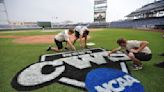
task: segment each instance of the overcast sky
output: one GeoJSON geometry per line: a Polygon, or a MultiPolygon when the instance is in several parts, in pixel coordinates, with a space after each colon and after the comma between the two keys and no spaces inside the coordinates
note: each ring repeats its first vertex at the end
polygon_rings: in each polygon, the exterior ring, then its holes
{"type": "MultiPolygon", "coordinates": [[[[5,0],[6,5],[10,21],[53,21],[62,22],[68,20],[75,22],[93,22],[93,12],[94,0],[5,0]]],[[[142,7],[144,5],[152,2],[156,0],[108,0],[107,19],[108,22],[118,20],[125,18],[123,17],[125,16],[138,8],[142,7]]]]}

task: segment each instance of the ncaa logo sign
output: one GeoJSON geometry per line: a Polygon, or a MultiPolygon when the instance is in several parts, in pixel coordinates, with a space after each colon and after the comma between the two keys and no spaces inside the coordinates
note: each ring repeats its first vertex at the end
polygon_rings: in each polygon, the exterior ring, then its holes
{"type": "Polygon", "coordinates": [[[140,83],[140,81],[139,81],[128,74],[119,70],[110,68],[100,68],[93,70],[87,74],[86,81],[85,80],[86,85],[86,89],[87,88],[89,92],[144,92],[144,88],[143,87],[140,83]]]}
{"type": "Polygon", "coordinates": [[[20,91],[29,91],[37,89],[57,82],[62,84],[67,85],[74,87],[80,88],[85,90],[86,88],[85,79],[87,74],[92,70],[98,68],[111,68],[118,69],[127,73],[128,73],[128,70],[125,62],[123,62],[130,59],[125,55],[123,54],[112,54],[114,55],[109,57],[107,52],[105,49],[99,48],[93,48],[91,49],[87,49],[79,51],[75,51],[65,52],[54,54],[50,54],[42,55],[39,61],[26,67],[16,74],[11,83],[11,86],[17,90],[20,91]]]}

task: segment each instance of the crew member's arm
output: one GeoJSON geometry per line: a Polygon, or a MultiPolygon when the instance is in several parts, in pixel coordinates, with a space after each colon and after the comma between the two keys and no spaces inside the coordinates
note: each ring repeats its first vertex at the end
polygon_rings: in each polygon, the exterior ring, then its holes
{"type": "Polygon", "coordinates": [[[133,49],[130,50],[130,52],[137,53],[143,50],[149,43],[148,41],[142,41],[140,44],[140,46],[137,50],[133,49]]]}
{"type": "Polygon", "coordinates": [[[75,46],[74,46],[70,40],[67,40],[67,44],[74,50],[76,50],[75,46]]]}
{"type": "Polygon", "coordinates": [[[82,37],[84,35],[80,35],[79,39],[80,37],[80,47],[83,48],[84,47],[82,37]]]}
{"type": "Polygon", "coordinates": [[[148,41],[142,41],[139,48],[138,47],[138,52],[142,51],[149,43],[148,41]]]}
{"type": "Polygon", "coordinates": [[[121,47],[117,48],[116,48],[111,51],[109,51],[108,55],[111,56],[109,55],[118,51],[121,50],[121,47]]]}
{"type": "Polygon", "coordinates": [[[86,28],[85,33],[85,35],[84,46],[87,47],[86,42],[87,44],[87,37],[89,33],[90,32],[88,28],[86,28]]]}
{"type": "Polygon", "coordinates": [[[85,48],[87,47],[86,42],[87,44],[87,36],[85,36],[85,38],[84,42],[85,40],[84,44],[85,48]]]}

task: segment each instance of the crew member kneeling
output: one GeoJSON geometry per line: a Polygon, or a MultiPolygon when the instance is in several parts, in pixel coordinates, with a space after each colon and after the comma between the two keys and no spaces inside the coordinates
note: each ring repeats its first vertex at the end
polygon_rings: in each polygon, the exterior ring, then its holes
{"type": "Polygon", "coordinates": [[[86,46],[87,40],[87,36],[88,36],[90,31],[89,30],[86,26],[77,26],[73,29],[75,30],[75,39],[73,43],[74,45],[77,39],[80,39],[80,47],[83,48],[87,48],[87,44],[86,46]],[[81,39],[84,38],[84,40],[81,39]]]}
{"type": "Polygon", "coordinates": [[[133,62],[133,70],[138,70],[142,69],[143,65],[141,61],[149,61],[152,57],[151,51],[149,47],[148,46],[149,42],[145,41],[131,40],[127,40],[123,38],[121,38],[117,40],[117,44],[121,47],[111,50],[113,51],[109,52],[109,55],[113,53],[122,49],[124,49],[129,53],[127,53],[129,57],[133,62]]]}
{"type": "Polygon", "coordinates": [[[73,49],[73,50],[77,50],[76,49],[72,43],[70,39],[70,37],[74,32],[74,30],[72,29],[68,29],[70,30],[66,30],[57,34],[54,39],[55,45],[56,43],[57,48],[54,48],[50,46],[48,47],[47,51],[51,50],[59,52],[60,51],[62,51],[63,47],[63,42],[67,42],[65,43],[73,49]]]}

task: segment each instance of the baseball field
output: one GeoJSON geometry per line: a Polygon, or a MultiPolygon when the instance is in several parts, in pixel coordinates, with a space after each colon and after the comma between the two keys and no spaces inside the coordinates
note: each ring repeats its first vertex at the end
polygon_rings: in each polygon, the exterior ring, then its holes
{"type": "MultiPolygon", "coordinates": [[[[16,74],[18,72],[27,66],[33,63],[38,62],[40,55],[41,55],[49,53],[56,53],[52,51],[48,52],[46,50],[49,44],[50,45],[54,45],[53,40],[54,35],[63,29],[56,29],[54,30],[44,30],[46,31],[38,30],[34,30],[4,31],[0,31],[0,92],[16,92],[16,90],[12,88],[10,84],[12,80],[12,79],[16,74]]],[[[112,28],[108,29],[91,29],[89,40],[88,42],[94,42],[96,45],[93,47],[102,47],[110,50],[116,47],[117,47],[116,40],[121,37],[128,39],[143,40],[147,40],[152,51],[153,57],[151,61],[143,62],[144,66],[142,70],[137,71],[133,71],[131,67],[132,62],[128,61],[127,63],[132,74],[136,79],[140,80],[145,89],[145,92],[163,92],[164,88],[164,71],[162,68],[158,68],[153,65],[155,64],[164,61],[164,57],[160,56],[159,55],[164,52],[164,38],[162,38],[162,33],[160,32],[145,31],[136,29],[117,29],[112,28]]],[[[79,89],[72,87],[56,83],[52,84],[32,91],[37,92],[83,92],[84,90],[79,89]]],[[[76,43],[77,48],[80,49],[79,45],[80,44],[76,43]]]]}

